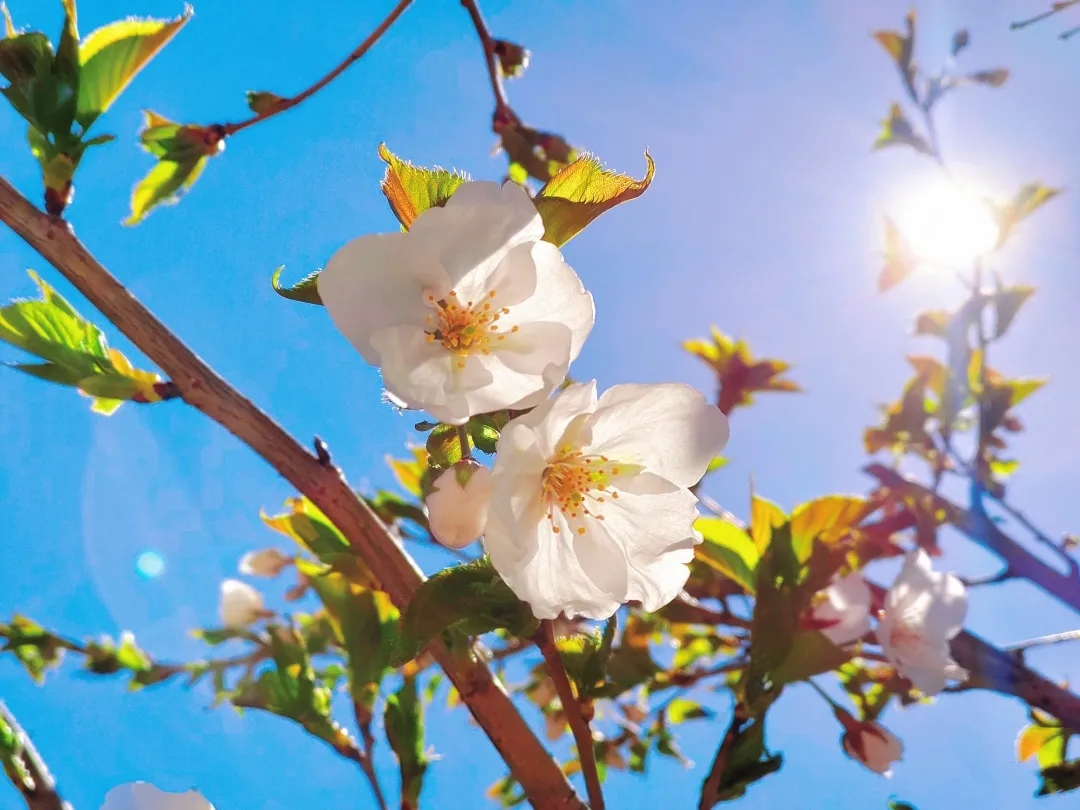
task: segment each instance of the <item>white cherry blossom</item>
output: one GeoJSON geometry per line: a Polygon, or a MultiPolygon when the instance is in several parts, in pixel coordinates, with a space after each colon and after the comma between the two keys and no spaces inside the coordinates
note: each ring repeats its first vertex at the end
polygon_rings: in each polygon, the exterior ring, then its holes
{"type": "Polygon", "coordinates": [[[853,759],[859,762],[870,770],[888,777],[892,775],[891,768],[893,763],[901,760],[903,753],[903,742],[886,728],[875,722],[864,722],[854,721],[845,732],[841,740],[843,750],[853,759]]]}
{"type": "Polygon", "coordinates": [[[685,584],[698,537],[693,530],[697,499],[690,491],[728,440],[728,419],[695,389],[679,384],[613,386],[598,401],[595,382],[571,385],[526,415],[511,421],[503,430],[493,471],[494,484],[484,543],[494,566],[517,596],[530,604],[536,618],[553,619],[560,615],[607,619],[623,604],[635,600],[652,612],[674,599],[685,584]]]}
{"type": "Polygon", "coordinates": [[[318,278],[319,294],[334,323],[368,363],[380,368],[389,394],[410,408],[425,410],[444,423],[461,424],[475,414],[510,408],[523,409],[539,404],[565,377],[570,363],[577,357],[595,319],[592,298],[555,246],[542,241],[544,226],[527,192],[514,183],[468,182],[458,188],[444,206],[422,212],[406,233],[361,236],[335,252],[318,278]]]}
{"type": "Polygon", "coordinates": [[[233,579],[226,579],[221,583],[220,590],[219,613],[222,624],[228,628],[238,629],[246,627],[255,622],[266,614],[263,597],[257,590],[250,585],[241,581],[233,579]]]}
{"type": "Polygon", "coordinates": [[[854,642],[870,631],[871,590],[861,574],[855,573],[837,579],[818,595],[819,601],[811,610],[806,623],[808,627],[819,630],[835,644],[840,646],[854,642]]]}
{"type": "Polygon", "coordinates": [[[888,593],[877,631],[877,636],[885,655],[901,675],[909,679],[916,688],[928,695],[935,695],[944,689],[947,679],[962,680],[969,674],[950,657],[949,641],[960,632],[966,615],[968,603],[965,587],[955,575],[936,572],[932,569],[930,558],[924,550],[918,549],[907,554],[901,571],[888,593]]]}
{"type": "Polygon", "coordinates": [[[113,787],[107,794],[100,810],[215,810],[214,806],[197,792],[171,793],[163,791],[151,784],[144,782],[136,782],[113,787]]]}
{"type": "Polygon", "coordinates": [[[453,549],[463,549],[479,538],[484,531],[492,485],[491,470],[477,463],[470,461],[462,461],[439,475],[434,481],[432,491],[425,500],[428,511],[429,525],[433,536],[443,546],[453,549]]]}

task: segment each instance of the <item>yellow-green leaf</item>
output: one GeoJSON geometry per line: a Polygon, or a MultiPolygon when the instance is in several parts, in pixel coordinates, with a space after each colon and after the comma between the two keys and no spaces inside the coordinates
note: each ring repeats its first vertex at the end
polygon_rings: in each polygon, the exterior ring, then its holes
{"type": "Polygon", "coordinates": [[[787,517],[781,508],[773,502],[753,493],[751,503],[751,535],[757,550],[761,555],[770,544],[773,529],[782,525],[787,522],[787,517]]]}
{"type": "Polygon", "coordinates": [[[467,175],[438,168],[430,169],[418,167],[397,157],[383,144],[379,144],[379,156],[388,165],[381,187],[395,215],[406,231],[420,214],[431,208],[444,205],[458,187],[469,180],[467,175]]]}
{"type": "Polygon", "coordinates": [[[915,269],[917,265],[917,258],[908,243],[891,218],[885,217],[885,264],[878,277],[878,288],[881,293],[894,287],[908,277],[915,269]]]}
{"type": "Polygon", "coordinates": [[[1017,738],[1017,761],[1023,762],[1037,755],[1045,747],[1051,746],[1063,733],[1063,729],[1059,727],[1049,727],[1038,725],[1029,725],[1022,729],[1017,738]]]}
{"type": "Polygon", "coordinates": [[[142,221],[152,209],[160,205],[171,205],[178,202],[183,193],[191,187],[201,174],[208,160],[207,155],[179,162],[160,160],[134,188],[131,199],[131,213],[124,225],[135,225],[142,221]]]}
{"type": "Polygon", "coordinates": [[[155,402],[163,399],[157,388],[162,379],[154,373],[136,370],[122,353],[108,346],[105,336],[98,327],[82,318],[66,300],[32,271],[31,276],[41,291],[42,300],[16,301],[0,309],[0,340],[38,357],[45,362],[12,364],[14,369],[41,379],[75,388],[93,400],[92,410],[111,415],[124,401],[155,402]]]}
{"type": "Polygon", "coordinates": [[[655,163],[646,151],[645,157],[647,166],[645,176],[640,180],[605,169],[594,156],[581,156],[554,175],[538,193],[534,201],[545,225],[544,240],[561,247],[600,215],[616,205],[639,197],[651,184],[655,171],[655,163]]]}
{"type": "Polygon", "coordinates": [[[846,535],[866,517],[868,505],[865,499],[859,496],[829,495],[805,503],[795,508],[791,515],[791,530],[793,547],[800,561],[804,562],[809,558],[815,540],[830,545],[836,542],[846,535]]]}
{"type": "Polygon", "coordinates": [[[79,53],[81,65],[76,120],[85,130],[109,107],[145,65],[166,45],[187,22],[193,14],[190,6],[186,6],[181,16],[171,20],[143,19],[129,19],[113,22],[92,32],[80,46],[79,53]]]}
{"type": "Polygon", "coordinates": [[[695,523],[695,529],[703,535],[703,542],[695,547],[695,557],[738,584],[749,593],[754,593],[755,571],[760,557],[760,553],[754,542],[744,529],[726,520],[716,517],[701,517],[695,523]]]}
{"type": "Polygon", "coordinates": [[[1039,183],[1030,183],[1023,186],[1011,200],[1003,205],[996,206],[996,213],[1000,231],[998,243],[998,247],[1002,246],[1020,221],[1030,215],[1044,204],[1061,193],[1061,189],[1050,188],[1039,183]]]}
{"type": "Polygon", "coordinates": [[[923,154],[932,155],[933,151],[927,141],[915,131],[899,104],[893,103],[888,117],[882,124],[882,129],[873,145],[875,150],[897,145],[906,145],[923,154]]]}
{"type": "Polygon", "coordinates": [[[318,290],[317,279],[320,271],[316,271],[306,276],[295,284],[289,287],[285,287],[280,284],[280,277],[284,269],[283,266],[276,269],[272,275],[271,282],[273,289],[281,296],[288,299],[311,304],[322,305],[318,290]]]}

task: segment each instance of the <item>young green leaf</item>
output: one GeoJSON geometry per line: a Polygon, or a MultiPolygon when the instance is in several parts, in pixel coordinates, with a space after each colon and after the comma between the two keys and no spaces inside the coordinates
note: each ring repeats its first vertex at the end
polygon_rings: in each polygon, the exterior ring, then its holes
{"type": "Polygon", "coordinates": [[[783,686],[775,674],[788,659],[794,646],[801,610],[796,589],[801,568],[792,543],[791,524],[786,523],[772,529],[769,545],[763,553],[757,568],[755,586],[756,598],[752,619],[750,661],[745,677],[745,699],[752,713],[759,714],[775,700],[783,686]]]}
{"type": "Polygon", "coordinates": [[[283,97],[268,91],[248,91],[246,94],[247,103],[252,112],[258,115],[268,115],[279,109],[287,101],[283,97]]]}
{"type": "Polygon", "coordinates": [[[1060,194],[1062,190],[1048,187],[1038,183],[1031,183],[1023,186],[1012,199],[1003,205],[996,205],[996,216],[999,227],[999,234],[998,247],[1004,245],[1008,238],[1019,223],[1047,202],[1060,194]]]}
{"type": "Polygon", "coordinates": [[[114,22],[97,29],[86,38],[79,50],[81,69],[77,106],[76,121],[85,131],[106,111],[140,71],[179,31],[193,15],[190,5],[185,7],[181,15],[173,20],[143,19],[127,19],[114,22]]]}
{"type": "Polygon", "coordinates": [[[335,573],[323,574],[318,567],[304,561],[298,561],[298,570],[307,576],[330,616],[334,632],[347,653],[350,688],[354,702],[369,713],[373,710],[380,683],[389,666],[390,655],[395,644],[399,612],[384,592],[353,585],[342,575],[335,573]]]}
{"type": "Polygon", "coordinates": [[[928,142],[914,130],[913,126],[907,118],[899,104],[893,102],[888,118],[883,121],[882,129],[873,145],[874,150],[899,145],[906,145],[923,154],[933,155],[933,151],[928,142]]]}
{"type": "Polygon", "coordinates": [[[67,301],[35,274],[30,274],[42,293],[42,300],[16,301],[0,309],[0,340],[38,357],[46,362],[13,364],[12,368],[42,379],[75,388],[94,400],[92,407],[97,413],[110,414],[125,401],[148,403],[162,401],[161,378],[153,373],[134,369],[123,353],[108,346],[105,336],[98,327],[82,318],[67,301]]]}
{"type": "Polygon", "coordinates": [[[384,723],[388,740],[397,757],[401,776],[401,810],[417,810],[421,806],[419,800],[428,763],[425,751],[423,705],[418,697],[415,677],[405,677],[398,691],[388,697],[384,714],[384,723]]]}
{"type": "Polygon", "coordinates": [[[544,240],[561,247],[603,213],[619,204],[640,197],[651,184],[655,171],[655,165],[650,155],[646,153],[646,175],[640,180],[605,169],[596,158],[588,155],[579,157],[552,177],[538,193],[534,200],[545,226],[544,240]]]}
{"type": "Polygon", "coordinates": [[[318,290],[317,280],[320,270],[311,273],[290,287],[285,287],[280,284],[280,278],[285,266],[276,269],[271,278],[271,283],[274,291],[284,298],[309,304],[322,305],[318,290]]]}
{"type": "Polygon", "coordinates": [[[194,159],[177,162],[163,160],[158,162],[142,180],[134,187],[131,198],[131,214],[123,223],[128,226],[139,224],[156,206],[177,204],[180,198],[195,182],[201,174],[207,162],[207,156],[194,159]]]}
{"type": "Polygon", "coordinates": [[[283,627],[272,627],[271,632],[271,646],[274,668],[263,671],[255,682],[246,684],[231,700],[236,707],[257,709],[292,720],[301,726],[310,734],[324,741],[340,752],[357,756],[355,744],[347,732],[331,718],[331,692],[316,679],[308,652],[300,635],[283,627]]]}
{"type": "MultiPolygon", "coordinates": [[[[728,733],[735,735],[731,743],[727,757],[721,762],[723,769],[714,795],[702,795],[699,807],[705,809],[712,808],[718,803],[731,801],[742,797],[750,785],[781,769],[784,757],[768,753],[765,743],[764,714],[744,724],[736,719],[728,733]]],[[[725,738],[725,745],[729,744],[725,738]]]]}
{"type": "Polygon", "coordinates": [[[754,542],[744,529],[719,517],[701,517],[695,523],[695,529],[703,535],[703,542],[695,548],[695,557],[735,582],[748,593],[753,594],[755,586],[755,572],[760,556],[754,542]]]}
{"type": "Polygon", "coordinates": [[[445,569],[434,575],[420,586],[403,615],[399,641],[391,662],[395,666],[400,666],[413,658],[431,641],[445,631],[454,628],[468,635],[478,635],[502,627],[517,637],[526,637],[532,634],[538,625],[528,605],[519,600],[501,578],[487,558],[474,562],[445,569]]]}
{"type": "Polygon", "coordinates": [[[466,174],[446,171],[440,168],[429,169],[418,167],[397,157],[384,144],[380,144],[378,152],[381,159],[388,164],[381,188],[393,211],[405,230],[409,228],[417,216],[430,208],[444,205],[456,189],[469,179],[466,174]]]}

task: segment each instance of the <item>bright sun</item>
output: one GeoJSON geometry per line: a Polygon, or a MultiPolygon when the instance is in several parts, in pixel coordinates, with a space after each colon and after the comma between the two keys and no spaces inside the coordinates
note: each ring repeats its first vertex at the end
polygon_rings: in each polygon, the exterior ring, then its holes
{"type": "Polygon", "coordinates": [[[920,260],[937,265],[959,269],[969,268],[975,259],[992,251],[997,243],[999,230],[989,208],[980,196],[947,180],[914,187],[898,209],[895,220],[900,231],[920,260]]]}

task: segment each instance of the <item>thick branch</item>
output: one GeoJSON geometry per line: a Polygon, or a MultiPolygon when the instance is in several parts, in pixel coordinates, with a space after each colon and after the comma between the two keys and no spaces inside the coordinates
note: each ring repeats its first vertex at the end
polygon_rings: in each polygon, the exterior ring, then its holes
{"type": "Polygon", "coordinates": [[[864,471],[876,478],[883,486],[919,497],[933,497],[934,508],[946,511],[948,521],[974,542],[999,556],[1013,577],[1025,579],[1080,613],[1080,579],[1074,566],[1067,575],[1062,573],[1027,550],[996,526],[989,516],[979,510],[966,510],[940,496],[933,496],[932,492],[915,481],[906,479],[897,472],[880,464],[871,464],[864,471]]]}
{"type": "Polygon", "coordinates": [[[18,766],[4,762],[4,770],[25,801],[29,810],[72,810],[71,805],[64,801],[58,793],[54,779],[28,736],[4,702],[0,700],[0,733],[10,734],[14,739],[15,757],[18,761],[18,766]],[[17,772],[20,765],[23,773],[17,772]]]}
{"type": "MultiPolygon", "coordinates": [[[[366,562],[383,588],[398,606],[406,606],[424,576],[374,513],[351,489],[338,470],[323,465],[263,412],[220,377],[173,334],[90,254],[65,223],[41,213],[4,179],[0,177],[0,218],[50,263],[142,351],[167,374],[178,387],[185,401],[211,418],[259,454],[299,491],[309,498],[348,539],[356,554],[366,562]]],[[[583,806],[561,771],[486,666],[473,658],[465,660],[453,658],[443,646],[432,649],[476,720],[490,738],[535,807],[554,810],[581,810],[583,806]]]]}
{"type": "Polygon", "coordinates": [[[349,67],[367,53],[371,48],[411,4],[413,0],[400,0],[390,13],[369,36],[336,67],[318,81],[297,95],[283,99],[268,110],[239,122],[221,125],[225,136],[231,135],[281,113],[298,105],[332,82],[349,67]]]}

